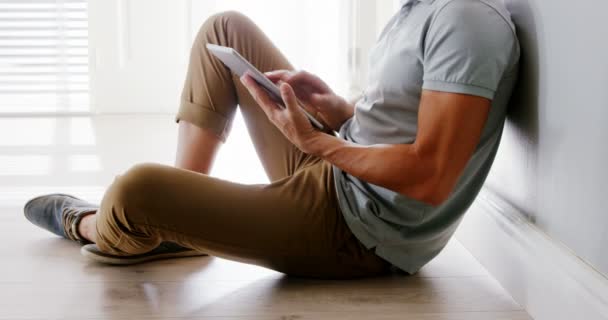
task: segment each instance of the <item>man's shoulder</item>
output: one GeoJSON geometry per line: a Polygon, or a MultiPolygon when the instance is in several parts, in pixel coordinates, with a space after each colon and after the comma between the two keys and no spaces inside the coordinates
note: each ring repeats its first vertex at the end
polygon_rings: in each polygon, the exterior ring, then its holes
{"type": "Polygon", "coordinates": [[[511,15],[502,0],[435,0],[432,4],[434,8],[434,12],[433,16],[441,15],[456,19],[476,17],[478,19],[499,17],[514,33],[515,29],[515,26],[512,20],[511,15]]]}

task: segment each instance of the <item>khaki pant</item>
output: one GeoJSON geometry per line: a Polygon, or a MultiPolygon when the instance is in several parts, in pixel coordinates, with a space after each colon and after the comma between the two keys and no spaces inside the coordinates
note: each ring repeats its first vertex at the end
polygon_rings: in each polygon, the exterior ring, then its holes
{"type": "Polygon", "coordinates": [[[170,241],[217,256],[264,266],[291,275],[326,278],[350,278],[382,274],[390,270],[390,265],[360,244],[346,225],[337,203],[331,165],[321,159],[303,153],[293,145],[274,127],[237,78],[218,60],[212,57],[204,47],[207,42],[234,48],[262,71],[293,68],[287,60],[249,19],[237,13],[229,12],[211,17],[202,27],[193,45],[188,73],[177,118],[211,130],[223,139],[227,137],[237,106],[239,106],[256,149],[271,183],[267,185],[245,185],[232,183],[190,171],[152,164],[137,165],[116,179],[107,191],[102,201],[97,220],[98,245],[101,250],[118,255],[131,255],[144,253],[156,247],[162,241],[170,241]]]}

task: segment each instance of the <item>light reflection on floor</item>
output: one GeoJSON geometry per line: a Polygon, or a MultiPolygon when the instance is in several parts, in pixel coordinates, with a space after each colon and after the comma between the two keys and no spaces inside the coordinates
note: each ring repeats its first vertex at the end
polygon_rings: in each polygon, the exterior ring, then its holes
{"type": "MultiPolygon", "coordinates": [[[[136,163],[151,162],[172,165],[174,160],[177,134],[177,128],[172,115],[112,115],[112,116],[45,118],[0,118],[0,206],[19,206],[29,198],[39,194],[53,192],[67,192],[86,198],[91,201],[99,201],[106,186],[113,180],[114,176],[123,172],[136,163]]],[[[235,121],[232,133],[218,156],[212,175],[227,180],[248,184],[268,182],[239,113],[235,121]]]]}

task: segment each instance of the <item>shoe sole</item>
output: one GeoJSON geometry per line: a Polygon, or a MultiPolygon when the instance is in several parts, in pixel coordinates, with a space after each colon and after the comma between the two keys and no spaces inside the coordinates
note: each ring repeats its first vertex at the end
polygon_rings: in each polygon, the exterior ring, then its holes
{"type": "Polygon", "coordinates": [[[119,256],[107,255],[89,251],[83,246],[81,249],[81,254],[87,258],[104,264],[115,265],[131,265],[143,263],[151,261],[178,258],[208,256],[207,254],[192,250],[188,250],[180,252],[158,254],[148,255],[144,254],[140,256],[119,256]]]}

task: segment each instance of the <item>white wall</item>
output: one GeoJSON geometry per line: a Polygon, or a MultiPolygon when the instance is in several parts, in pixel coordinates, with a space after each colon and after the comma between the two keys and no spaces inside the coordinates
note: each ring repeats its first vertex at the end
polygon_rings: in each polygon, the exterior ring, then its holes
{"type": "Polygon", "coordinates": [[[510,107],[510,112],[498,156],[485,186],[527,214],[527,218],[553,238],[564,243],[577,255],[608,276],[608,257],[605,253],[608,242],[608,166],[608,127],[605,122],[608,117],[608,44],[607,37],[608,23],[604,15],[608,9],[608,2],[583,0],[574,3],[563,0],[548,1],[536,0],[505,0],[514,17],[522,47],[522,75],[510,107]]]}

